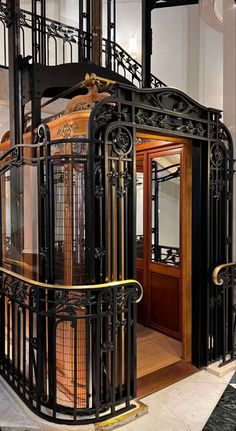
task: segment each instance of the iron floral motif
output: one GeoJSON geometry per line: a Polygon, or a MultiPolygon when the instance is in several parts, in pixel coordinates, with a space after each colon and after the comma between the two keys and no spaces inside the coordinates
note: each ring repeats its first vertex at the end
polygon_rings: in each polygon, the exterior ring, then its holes
{"type": "Polygon", "coordinates": [[[147,126],[157,127],[162,129],[175,131],[177,132],[184,133],[192,135],[204,137],[206,133],[203,123],[180,117],[173,116],[161,113],[154,111],[150,111],[139,108],[136,113],[135,118],[136,123],[143,125],[149,125],[147,126]]]}
{"type": "Polygon", "coordinates": [[[114,343],[111,341],[106,341],[104,342],[103,342],[101,346],[101,350],[105,353],[107,353],[111,351],[114,351],[115,350],[114,343]]]}
{"type": "Polygon", "coordinates": [[[89,295],[85,293],[74,293],[69,290],[61,291],[63,290],[55,290],[55,299],[52,301],[48,301],[48,309],[41,311],[41,315],[48,315],[58,319],[64,317],[64,316],[75,317],[78,315],[78,310],[84,310],[88,306],[94,304],[95,299],[95,295],[89,295]]]}
{"type": "Polygon", "coordinates": [[[212,144],[211,149],[211,167],[210,184],[210,188],[214,199],[218,200],[221,198],[222,192],[226,189],[227,181],[227,172],[225,168],[224,170],[225,159],[224,148],[224,144],[222,143],[216,142],[212,144]]]}
{"type": "Polygon", "coordinates": [[[216,200],[219,200],[221,196],[223,190],[224,190],[226,183],[227,182],[223,179],[222,178],[213,181],[211,178],[210,184],[210,188],[212,192],[213,196],[216,200]]]}
{"type": "Polygon", "coordinates": [[[114,130],[112,136],[112,144],[114,152],[120,156],[124,156],[128,154],[129,154],[132,149],[132,139],[131,135],[126,128],[124,132],[120,130],[117,134],[114,130]]]}
{"type": "Polygon", "coordinates": [[[127,169],[124,171],[119,172],[115,172],[114,169],[107,174],[110,184],[116,189],[118,197],[124,197],[127,193],[127,189],[128,189],[132,178],[127,169]],[[119,185],[120,179],[124,178],[124,182],[123,186],[121,185],[119,185]]]}
{"type": "Polygon", "coordinates": [[[113,121],[117,121],[118,119],[118,115],[116,106],[113,104],[108,104],[102,106],[95,118],[95,129],[98,131],[109,123],[113,121]]]}
{"type": "Polygon", "coordinates": [[[211,152],[211,160],[212,166],[217,167],[221,167],[224,159],[224,156],[223,151],[221,147],[218,143],[216,143],[212,145],[211,152]]]}
{"type": "Polygon", "coordinates": [[[29,295],[29,286],[25,283],[18,280],[14,280],[12,277],[8,276],[3,276],[2,279],[1,287],[0,288],[0,292],[7,296],[8,298],[12,300],[23,304],[26,300],[29,295]]]}
{"type": "Polygon", "coordinates": [[[100,247],[95,248],[95,258],[102,259],[103,256],[106,255],[106,252],[102,246],[100,247]]]}
{"type": "Polygon", "coordinates": [[[48,35],[54,37],[62,38],[65,41],[63,42],[78,43],[78,35],[79,31],[76,32],[75,29],[70,28],[64,25],[55,23],[56,22],[51,22],[47,27],[48,35]]]}
{"type": "Polygon", "coordinates": [[[148,93],[144,95],[144,99],[150,103],[154,106],[161,108],[162,110],[166,110],[175,112],[183,114],[195,113],[197,118],[205,118],[206,116],[205,111],[195,104],[190,102],[184,95],[173,93],[175,91],[165,90],[158,93],[148,93]]]}
{"type": "Polygon", "coordinates": [[[104,196],[104,190],[102,186],[100,186],[96,185],[95,188],[94,195],[96,198],[100,198],[104,196]]]}

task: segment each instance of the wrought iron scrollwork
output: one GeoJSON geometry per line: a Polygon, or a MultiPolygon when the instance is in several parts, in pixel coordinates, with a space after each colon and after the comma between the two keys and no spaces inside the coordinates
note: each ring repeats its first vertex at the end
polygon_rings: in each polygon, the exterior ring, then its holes
{"type": "Polygon", "coordinates": [[[213,198],[219,201],[223,192],[226,196],[227,184],[227,158],[226,149],[223,143],[219,142],[213,142],[211,145],[211,165],[210,186],[213,198]]]}
{"type": "Polygon", "coordinates": [[[223,308],[221,323],[224,342],[222,346],[222,350],[221,354],[222,360],[222,365],[236,358],[236,301],[235,303],[236,295],[236,263],[233,262],[220,265],[215,268],[212,274],[212,280],[215,287],[215,295],[210,298],[210,308],[214,308],[216,306],[220,307],[220,311],[223,308]]]}
{"type": "Polygon", "coordinates": [[[135,119],[137,124],[150,126],[162,129],[174,131],[183,134],[193,135],[202,137],[206,136],[207,131],[206,128],[206,124],[200,122],[185,118],[170,115],[155,111],[150,111],[146,109],[138,108],[136,112],[135,119]]]}
{"type": "Polygon", "coordinates": [[[189,98],[186,97],[182,94],[169,89],[165,90],[164,89],[158,93],[152,93],[152,92],[144,94],[144,99],[148,102],[154,106],[161,108],[161,109],[183,114],[193,114],[198,118],[206,118],[206,114],[205,110],[201,109],[200,105],[197,105],[197,103],[189,98]]]}
{"type": "MultiPolygon", "coordinates": [[[[97,384],[98,375],[105,379],[110,391],[115,391],[112,376],[123,372],[123,362],[114,361],[118,351],[125,359],[125,364],[130,361],[125,346],[130,336],[134,337],[134,303],[140,301],[142,294],[142,287],[134,280],[129,280],[86,286],[63,286],[46,284],[31,280],[1,267],[0,276],[0,305],[7,328],[2,334],[6,348],[3,362],[2,349],[0,355],[3,377],[10,383],[17,393],[18,389],[25,403],[29,402],[28,393],[31,397],[32,409],[46,419],[51,418],[55,402],[60,397],[61,405],[69,423],[84,423],[84,413],[86,413],[86,423],[94,422],[94,406],[98,409],[97,419],[100,419],[100,410],[102,406],[102,417],[109,415],[110,407],[106,403],[107,388],[101,390],[101,386],[97,384]],[[43,375],[44,380],[48,382],[46,386],[40,384],[40,379],[43,375]],[[92,406],[87,401],[87,393],[94,402],[92,406]],[[14,381],[12,377],[12,360],[14,360],[14,381]],[[24,362],[16,359],[24,357],[24,362]],[[52,395],[52,401],[49,396],[49,390],[52,395]],[[41,361],[36,361],[39,354],[41,361]],[[26,376],[27,385],[23,382],[26,376]],[[35,399],[39,400],[36,407],[35,399]],[[54,379],[50,380],[53,372],[54,379]],[[56,387],[56,394],[52,393],[56,387]],[[73,410],[74,416],[70,417],[73,410]],[[45,414],[45,404],[47,409],[45,414]]],[[[61,410],[60,406],[55,411],[55,419],[60,419],[61,410]]],[[[124,389],[127,384],[133,392],[132,382],[133,378],[123,384],[124,389]]],[[[114,402],[114,409],[120,408],[120,399],[114,402]]],[[[126,400],[130,407],[130,395],[126,400]]],[[[125,398],[122,391],[122,404],[125,398]]],[[[134,346],[130,346],[131,354],[134,346]]]]}

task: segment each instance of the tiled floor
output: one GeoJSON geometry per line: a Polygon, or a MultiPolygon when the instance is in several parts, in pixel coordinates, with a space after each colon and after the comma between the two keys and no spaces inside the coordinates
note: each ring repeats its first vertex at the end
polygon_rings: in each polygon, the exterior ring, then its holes
{"type": "Polygon", "coordinates": [[[204,431],[236,431],[236,372],[235,372],[227,387],[215,408],[208,421],[205,427],[204,426],[204,431]]]}
{"type": "MultiPolygon", "coordinates": [[[[230,380],[232,379],[233,373],[222,378],[219,378],[203,370],[177,383],[162,390],[143,399],[143,402],[149,406],[149,413],[139,419],[124,426],[118,429],[121,431],[182,431],[188,430],[195,431],[202,431],[207,422],[209,417],[213,418],[216,406],[226,389],[230,380]],[[214,409],[213,415],[211,415],[214,409]]],[[[26,431],[40,428],[33,421],[28,419],[23,411],[9,395],[5,388],[0,383],[0,427],[2,431],[8,430],[26,431]]],[[[219,429],[222,431],[235,431],[236,425],[232,423],[229,428],[224,423],[219,429]]],[[[218,430],[213,421],[206,430],[218,430]]],[[[226,391],[227,405],[230,403],[230,395],[226,391]]],[[[235,381],[233,380],[230,388],[234,390],[235,381]]],[[[218,416],[216,415],[216,421],[218,416]]]]}
{"type": "Polygon", "coordinates": [[[149,414],[141,418],[136,423],[131,423],[124,427],[120,428],[120,431],[183,431],[187,430],[196,431],[202,431],[208,419],[226,388],[232,374],[220,379],[217,377],[205,371],[199,371],[199,372],[171,386],[143,399],[143,402],[149,406],[149,414]]]}

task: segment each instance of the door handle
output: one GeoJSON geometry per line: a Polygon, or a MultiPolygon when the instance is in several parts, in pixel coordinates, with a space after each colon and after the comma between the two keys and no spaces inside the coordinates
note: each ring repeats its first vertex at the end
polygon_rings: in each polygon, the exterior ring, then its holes
{"type": "Polygon", "coordinates": [[[214,284],[219,286],[222,285],[223,285],[224,281],[222,278],[219,278],[219,274],[222,270],[226,268],[235,266],[236,269],[236,262],[230,262],[232,263],[227,263],[216,266],[213,271],[212,276],[212,280],[214,284]]]}

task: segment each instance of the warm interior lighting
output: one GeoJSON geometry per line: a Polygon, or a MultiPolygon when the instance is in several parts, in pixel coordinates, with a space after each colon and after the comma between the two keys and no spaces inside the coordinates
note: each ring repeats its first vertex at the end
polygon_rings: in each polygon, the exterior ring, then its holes
{"type": "Polygon", "coordinates": [[[137,57],[137,40],[134,35],[131,35],[130,39],[129,40],[129,52],[131,56],[132,54],[132,57],[136,59],[137,57]]]}

